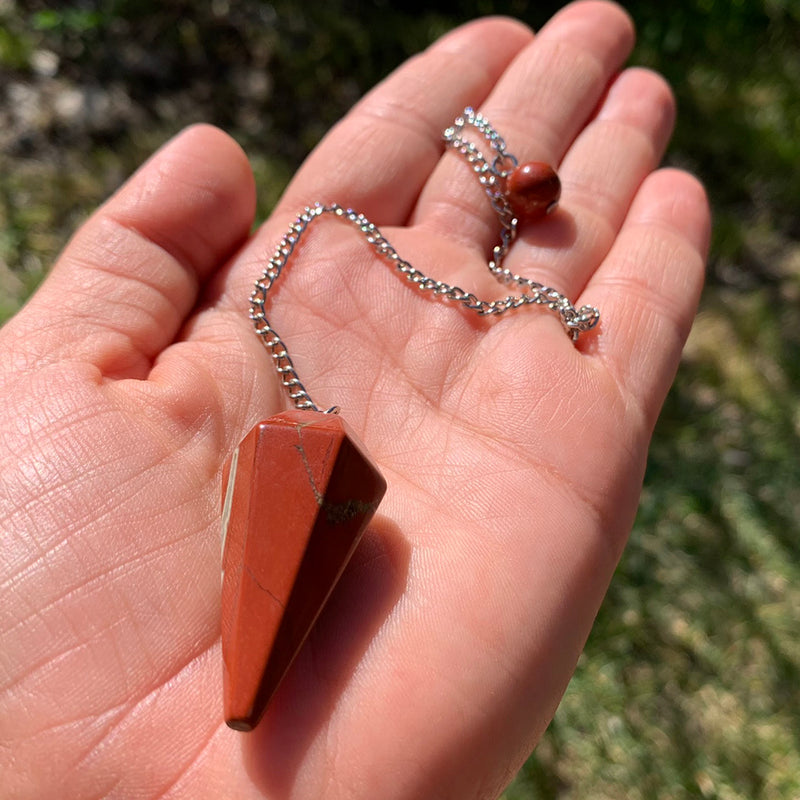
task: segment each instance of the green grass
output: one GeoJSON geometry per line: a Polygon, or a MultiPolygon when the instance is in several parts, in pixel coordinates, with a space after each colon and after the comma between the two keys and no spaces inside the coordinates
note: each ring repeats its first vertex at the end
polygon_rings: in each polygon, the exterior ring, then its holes
{"type": "MultiPolygon", "coordinates": [[[[681,115],[668,162],[695,170],[708,185],[716,216],[708,284],[683,364],[654,436],[640,511],[628,548],[568,692],[542,744],[504,796],[508,799],[696,798],[790,800],[800,797],[800,529],[800,222],[800,4],[795,0],[689,0],[660,4],[640,0],[626,4],[637,22],[641,39],[634,60],[665,72],[675,89],[681,115]]],[[[58,87],[116,87],[127,100],[117,114],[88,126],[55,117],[0,151],[0,321],[10,315],[33,289],[77,224],[159,143],[189,121],[206,118],[230,130],[250,153],[260,189],[259,214],[265,216],[307,150],[362,92],[408,55],[460,20],[485,12],[513,13],[538,26],[557,6],[554,2],[432,2],[403,13],[393,3],[334,0],[301,8],[288,0],[202,4],[107,1],[58,11],[36,2],[17,3],[16,13],[0,10],[0,69],[13,84],[45,86],[32,68],[40,50],[59,54],[58,87]]]]}

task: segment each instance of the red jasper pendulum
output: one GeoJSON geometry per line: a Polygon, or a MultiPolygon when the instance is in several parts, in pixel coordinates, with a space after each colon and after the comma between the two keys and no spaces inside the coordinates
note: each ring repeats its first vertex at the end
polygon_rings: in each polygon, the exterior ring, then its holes
{"type": "Polygon", "coordinates": [[[517,163],[488,121],[469,107],[444,134],[445,144],[463,155],[478,175],[503,227],[501,244],[496,247],[488,268],[505,284],[518,284],[521,293],[489,301],[427,276],[404,259],[364,215],[336,204],[308,206],[289,227],[250,296],[251,318],[295,407],[256,424],[234,451],[223,468],[222,540],[222,636],[224,717],[229,726],[242,732],[254,729],[306,639],[387,489],[385,480],[354,431],[341,418],[336,407],[323,411],[312,399],[298,377],[285,345],[268,321],[265,312],[267,293],[286,265],[307,228],[325,214],[353,225],[376,254],[417,288],[483,316],[497,315],[528,305],[539,305],[557,315],[572,340],[598,323],[599,312],[591,306],[576,308],[558,291],[502,268],[503,259],[516,234],[517,219],[533,220],[553,210],[561,191],[557,175],[546,165],[534,162],[506,172],[497,163],[517,163]],[[496,157],[492,163],[460,135],[468,125],[483,136],[496,157]]]}

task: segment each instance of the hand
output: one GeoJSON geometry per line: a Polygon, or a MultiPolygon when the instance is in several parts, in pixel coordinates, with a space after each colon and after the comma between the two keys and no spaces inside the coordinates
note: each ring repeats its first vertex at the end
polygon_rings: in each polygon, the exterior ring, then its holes
{"type": "Polygon", "coordinates": [[[655,170],[670,134],[674,102],[660,77],[638,68],[619,71],[632,46],[632,26],[618,7],[589,1],[565,8],[536,36],[509,20],[488,19],[454,31],[379,85],[333,130],[301,169],[270,220],[249,239],[255,188],[244,154],[223,134],[206,126],[189,129],[156,154],[77,234],[35,297],[0,333],[3,534],[0,659],[0,783],[9,797],[269,798],[491,798],[502,790],[543,733],[566,686],[631,527],[651,432],[693,318],[702,278],[710,221],[704,192],[694,179],[676,170],[655,170]],[[219,473],[223,461],[253,424],[285,407],[283,391],[247,316],[249,291],[292,218],[316,200],[352,206],[376,222],[401,255],[427,274],[490,298],[505,294],[486,270],[486,255],[498,236],[498,222],[472,172],[457,155],[442,150],[441,132],[468,103],[481,108],[521,159],[557,163],[564,190],[559,213],[524,229],[506,265],[602,311],[600,326],[573,345],[552,313],[530,306],[489,321],[417,291],[391,271],[350,227],[329,219],[314,226],[270,296],[271,320],[286,341],[302,379],[320,405],[339,405],[382,469],[390,487],[371,528],[256,733],[242,735],[222,723],[219,636],[219,473]]]}

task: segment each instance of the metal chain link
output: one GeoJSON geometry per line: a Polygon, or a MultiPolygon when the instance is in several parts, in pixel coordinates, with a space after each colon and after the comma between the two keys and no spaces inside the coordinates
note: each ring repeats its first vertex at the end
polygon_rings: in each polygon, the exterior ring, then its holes
{"type": "Polygon", "coordinates": [[[497,315],[525,305],[541,305],[556,313],[574,342],[581,332],[594,328],[599,319],[599,310],[588,305],[576,309],[568,299],[556,290],[511,272],[501,265],[516,236],[518,222],[505,195],[505,178],[517,167],[518,161],[507,149],[505,141],[484,116],[468,107],[443,134],[444,142],[463,156],[478,177],[501,223],[501,242],[494,247],[488,267],[500,282],[522,287],[523,293],[492,301],[485,301],[460,288],[429,277],[402,258],[374,224],[362,214],[337,204],[325,205],[318,203],[308,207],[297,217],[281,240],[262,275],[256,283],[250,298],[250,315],[257,333],[270,353],[275,367],[296,408],[323,411],[314,402],[300,380],[284,343],[269,323],[264,311],[268,292],[283,270],[304,233],[313,221],[326,214],[340,218],[356,227],[379,256],[385,259],[410,282],[422,291],[429,291],[446,300],[457,302],[480,315],[497,315]],[[492,162],[488,161],[475,144],[463,136],[466,127],[474,128],[487,142],[494,152],[492,162]]]}

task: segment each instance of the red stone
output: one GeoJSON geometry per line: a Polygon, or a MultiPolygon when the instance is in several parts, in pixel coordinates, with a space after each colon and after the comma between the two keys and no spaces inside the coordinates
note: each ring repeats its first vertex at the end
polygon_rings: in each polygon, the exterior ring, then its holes
{"type": "Polygon", "coordinates": [[[227,725],[238,730],[250,730],[258,723],[268,703],[305,640],[385,492],[387,484],[364,448],[340,416],[312,411],[289,411],[257,424],[239,445],[223,471],[223,541],[222,648],[224,668],[224,712],[227,725]]]}
{"type": "Polygon", "coordinates": [[[557,206],[561,193],[560,179],[552,167],[544,162],[529,162],[518,166],[508,177],[506,185],[508,201],[519,221],[532,221],[553,212],[557,206]]]}

